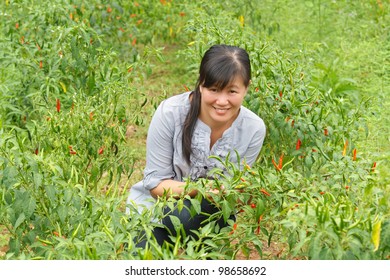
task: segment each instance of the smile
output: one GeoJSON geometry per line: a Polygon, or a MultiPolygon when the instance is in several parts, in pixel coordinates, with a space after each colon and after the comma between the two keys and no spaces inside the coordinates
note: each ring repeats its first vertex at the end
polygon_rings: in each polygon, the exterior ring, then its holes
{"type": "Polygon", "coordinates": [[[213,106],[213,108],[217,111],[222,112],[227,111],[231,108],[218,108],[213,106]]]}

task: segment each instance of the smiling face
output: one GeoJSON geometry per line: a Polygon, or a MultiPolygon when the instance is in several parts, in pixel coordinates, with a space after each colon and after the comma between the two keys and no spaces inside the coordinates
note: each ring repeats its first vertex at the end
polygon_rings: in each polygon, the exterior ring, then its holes
{"type": "Polygon", "coordinates": [[[199,118],[211,128],[226,128],[230,126],[237,117],[248,88],[245,86],[242,77],[238,76],[222,89],[215,86],[208,87],[200,86],[201,98],[201,105],[199,118]]]}

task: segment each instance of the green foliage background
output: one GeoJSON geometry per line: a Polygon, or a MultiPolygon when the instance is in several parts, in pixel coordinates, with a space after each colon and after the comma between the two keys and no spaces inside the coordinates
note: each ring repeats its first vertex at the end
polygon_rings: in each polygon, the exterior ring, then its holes
{"type": "MultiPolygon", "coordinates": [[[[1,2],[0,66],[0,220],[2,259],[217,259],[255,258],[276,259],[386,259],[390,258],[389,181],[389,118],[386,109],[389,104],[389,62],[390,52],[389,21],[390,3],[384,0],[356,1],[271,1],[267,0],[243,1],[67,1],[63,0],[30,2],[5,0],[1,2]],[[252,84],[244,104],[264,119],[268,132],[258,163],[251,168],[240,169],[229,162],[223,162],[232,175],[216,181],[230,187],[225,197],[214,197],[222,209],[217,215],[227,218],[238,209],[237,222],[218,234],[212,222],[197,232],[198,242],[188,236],[174,237],[174,246],[157,247],[152,237],[150,219],[163,216],[162,207],[157,205],[152,212],[125,214],[125,201],[130,186],[141,178],[145,150],[144,143],[149,119],[160,100],[194,86],[200,58],[208,47],[217,43],[233,44],[246,48],[251,56],[253,72],[252,84]],[[134,247],[133,239],[143,232],[151,239],[150,247],[143,250],[134,247]],[[237,205],[237,199],[250,203],[244,206],[237,205]]],[[[199,212],[198,196],[192,200],[192,211],[199,212]]],[[[204,189],[205,182],[193,182],[188,185],[204,189]]],[[[161,203],[173,209],[173,200],[161,203]]]]}

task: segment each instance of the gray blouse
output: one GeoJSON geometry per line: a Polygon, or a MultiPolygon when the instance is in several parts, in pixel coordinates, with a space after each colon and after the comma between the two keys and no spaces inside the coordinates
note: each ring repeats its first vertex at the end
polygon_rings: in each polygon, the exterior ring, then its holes
{"type": "Polygon", "coordinates": [[[190,106],[189,92],[167,98],[158,107],[153,117],[148,131],[146,151],[146,164],[143,180],[131,187],[127,203],[148,208],[156,201],[150,194],[150,190],[156,187],[162,180],[169,179],[183,181],[188,178],[194,181],[200,178],[206,178],[209,171],[216,167],[223,168],[218,161],[209,157],[214,154],[224,160],[230,152],[229,160],[237,163],[236,150],[242,162],[243,159],[249,166],[254,163],[262,147],[266,132],[265,124],[261,118],[242,105],[238,116],[231,126],[223,134],[210,149],[210,143],[211,129],[198,118],[192,139],[192,147],[191,164],[187,163],[182,152],[182,127],[190,106]]]}

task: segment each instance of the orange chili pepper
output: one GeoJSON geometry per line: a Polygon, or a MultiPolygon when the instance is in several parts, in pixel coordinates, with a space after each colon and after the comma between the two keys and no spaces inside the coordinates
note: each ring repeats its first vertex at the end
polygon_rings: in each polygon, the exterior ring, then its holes
{"type": "Polygon", "coordinates": [[[272,195],[265,190],[265,189],[261,189],[260,192],[267,196],[268,196],[272,195]]]}
{"type": "Polygon", "coordinates": [[[348,145],[348,140],[346,140],[344,144],[344,146],[342,154],[344,157],[346,154],[346,153],[348,145]]]}
{"type": "Polygon", "coordinates": [[[238,223],[234,223],[232,231],[229,233],[230,235],[234,233],[235,229],[236,230],[238,225],[236,224],[238,223]]]}
{"type": "Polygon", "coordinates": [[[277,163],[276,163],[274,159],[272,159],[272,162],[276,169],[279,171],[282,169],[283,165],[283,157],[284,157],[283,153],[282,153],[279,159],[278,165],[277,163]]]}

